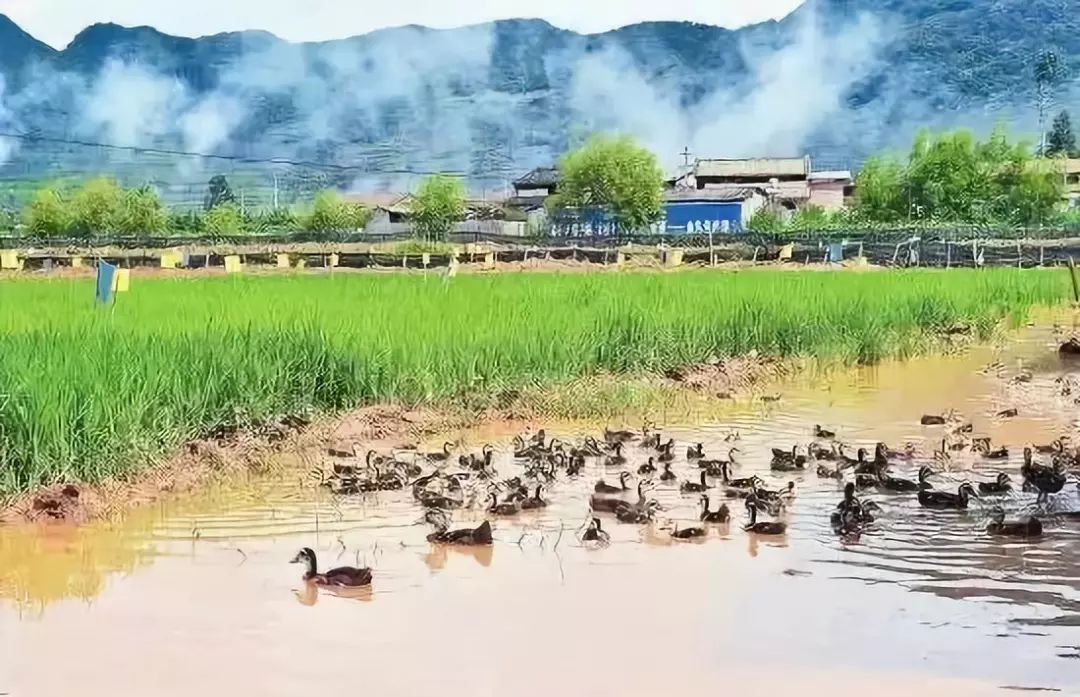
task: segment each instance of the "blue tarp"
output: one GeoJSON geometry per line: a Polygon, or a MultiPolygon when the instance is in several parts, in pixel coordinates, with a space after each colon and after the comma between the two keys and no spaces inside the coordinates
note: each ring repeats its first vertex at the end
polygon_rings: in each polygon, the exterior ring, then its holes
{"type": "Polygon", "coordinates": [[[833,243],[828,246],[828,262],[837,263],[843,261],[843,247],[842,243],[833,243]]]}
{"type": "Polygon", "coordinates": [[[102,261],[97,264],[97,272],[95,302],[104,303],[109,303],[112,298],[114,278],[118,268],[106,262],[102,261]]]}

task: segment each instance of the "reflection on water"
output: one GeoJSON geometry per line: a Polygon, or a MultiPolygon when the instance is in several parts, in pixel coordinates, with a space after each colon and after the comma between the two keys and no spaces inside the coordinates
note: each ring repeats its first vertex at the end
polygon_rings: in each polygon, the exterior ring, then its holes
{"type": "MultiPolygon", "coordinates": [[[[807,443],[814,423],[834,428],[852,448],[912,442],[925,460],[940,441],[940,429],[919,426],[919,416],[956,408],[996,443],[1048,442],[1075,427],[1078,409],[1068,401],[1042,398],[1066,368],[1042,357],[1055,343],[1049,332],[1031,331],[1000,355],[990,351],[861,369],[821,383],[788,386],[778,404],[737,404],[720,423],[662,429],[680,444],[702,441],[711,456],[728,452],[723,439],[733,428],[741,433],[738,476],[762,475],[773,489],[794,480],[798,498],[784,518],[789,532],[781,537],[747,535],[742,501],[728,500],[733,519],[695,543],[673,542],[669,530],[696,524],[700,500],[680,494],[677,482],[654,491],[664,510],[653,527],[626,526],[604,517],[611,544],[600,547],[580,543],[593,481],[614,475],[595,462],[578,481],[559,480],[547,489],[548,509],[496,522],[493,548],[432,547],[408,491],[335,500],[291,475],[213,491],[105,526],[0,529],[0,649],[14,661],[0,661],[0,693],[65,696],[76,682],[85,694],[299,694],[311,688],[362,689],[375,694],[489,694],[509,688],[524,694],[652,694],[683,685],[706,690],[738,680],[740,694],[769,694],[798,687],[799,694],[997,694],[1001,685],[1072,690],[1080,686],[1076,647],[1080,642],[1080,521],[1048,517],[1045,538],[1034,544],[985,536],[986,514],[977,504],[965,513],[926,511],[909,495],[874,495],[884,508],[878,524],[857,540],[838,540],[827,516],[840,497],[840,483],[805,473],[777,475],[768,469],[769,449],[807,443]],[[324,566],[369,565],[376,571],[372,588],[328,591],[303,582],[289,560],[303,545],[314,548],[324,566]],[[995,413],[1015,406],[1021,415],[999,420],[995,413]],[[1009,380],[1026,369],[1034,373],[1030,382],[1009,380]],[[1000,371],[978,371],[996,360],[1000,371]]],[[[989,481],[998,470],[1018,476],[1019,447],[1008,461],[988,462],[956,454],[938,481],[989,481]]],[[[1003,499],[1011,516],[1030,508],[1033,497],[1016,493],[1003,499]]],[[[480,524],[482,512],[456,513],[455,528],[480,524]]],[[[1055,503],[1060,511],[1080,508],[1074,489],[1055,503]]],[[[516,472],[505,451],[495,463],[504,478],[516,472]]],[[[679,457],[674,469],[682,480],[695,475],[679,457]]],[[[491,432],[467,434],[473,447],[494,436],[491,432]]],[[[631,448],[633,472],[644,452],[631,448]]],[[[897,475],[913,476],[917,461],[897,475]]]]}

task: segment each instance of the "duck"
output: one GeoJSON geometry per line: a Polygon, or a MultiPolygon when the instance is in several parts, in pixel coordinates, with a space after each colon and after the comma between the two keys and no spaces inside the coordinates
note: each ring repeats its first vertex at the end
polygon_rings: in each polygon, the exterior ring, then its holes
{"type": "Polygon", "coordinates": [[[686,454],[686,460],[696,460],[705,458],[704,448],[702,443],[698,443],[687,447],[686,454]]]}
{"type": "Polygon", "coordinates": [[[927,480],[936,474],[932,468],[926,464],[919,468],[918,478],[920,489],[926,490],[934,488],[932,484],[927,480]]]}
{"type": "Polygon", "coordinates": [[[660,508],[660,504],[656,501],[649,501],[643,506],[633,504],[623,501],[618,501],[614,511],[616,518],[620,523],[629,524],[644,524],[651,521],[655,511],[660,508]]]}
{"type": "Polygon", "coordinates": [[[672,462],[675,458],[675,453],[674,451],[675,443],[674,439],[670,439],[667,443],[661,446],[658,450],[659,454],[657,459],[661,462],[672,462]]]}
{"type": "Polygon", "coordinates": [[[908,442],[904,444],[904,449],[899,451],[890,448],[884,443],[879,443],[885,458],[890,460],[894,459],[907,460],[913,459],[915,454],[915,448],[914,444],[908,442]]]}
{"type": "Polygon", "coordinates": [[[807,462],[807,456],[797,454],[798,445],[794,445],[790,452],[776,448],[772,448],[773,455],[770,467],[774,470],[779,471],[790,471],[796,469],[804,469],[807,462]]]}
{"type": "Polygon", "coordinates": [[[425,517],[426,521],[435,527],[435,531],[427,536],[427,540],[432,543],[437,544],[468,546],[485,546],[493,544],[492,529],[490,522],[486,521],[476,528],[449,531],[449,520],[444,511],[435,510],[428,512],[425,517]]]}
{"type": "Polygon", "coordinates": [[[359,587],[368,586],[372,583],[373,573],[370,568],[339,567],[323,573],[318,573],[316,553],[310,548],[305,547],[301,549],[293,559],[291,563],[306,563],[306,570],[303,576],[305,581],[324,586],[345,587],[359,587]]]}
{"type": "Polygon", "coordinates": [[[730,463],[725,463],[722,469],[722,477],[724,485],[731,489],[736,489],[753,490],[764,483],[762,479],[755,475],[748,478],[730,479],[730,463]]]}
{"type": "Polygon", "coordinates": [[[757,521],[757,511],[759,503],[755,497],[752,496],[746,499],[746,507],[751,519],[744,527],[745,531],[760,535],[782,535],[786,533],[786,524],[775,521],[757,521]]]}
{"type": "Polygon", "coordinates": [[[521,506],[522,510],[534,510],[547,507],[548,503],[542,497],[542,485],[537,485],[534,495],[521,502],[521,506]]]}
{"type": "Polygon", "coordinates": [[[664,470],[660,476],[660,480],[664,482],[669,482],[674,481],[678,478],[671,469],[671,463],[664,463],[664,470]]]}
{"type": "Polygon", "coordinates": [[[839,455],[842,467],[847,468],[855,467],[857,472],[863,469],[862,473],[871,473],[866,471],[868,465],[874,464],[867,460],[867,452],[865,448],[858,448],[856,458],[848,457],[844,452],[844,447],[842,444],[839,449],[839,455]]]}
{"type": "Polygon", "coordinates": [[[571,450],[571,455],[578,455],[592,457],[599,457],[605,454],[606,450],[591,436],[586,436],[581,447],[571,450]]]}
{"type": "Polygon", "coordinates": [[[818,478],[841,480],[844,476],[839,467],[831,468],[819,464],[816,471],[818,478]]]}
{"type": "Polygon", "coordinates": [[[600,494],[617,494],[629,490],[627,483],[628,478],[632,475],[628,472],[623,471],[619,476],[620,487],[607,484],[604,480],[599,480],[594,487],[594,492],[600,494]]]}
{"type": "Polygon", "coordinates": [[[1034,463],[1031,448],[1024,448],[1024,463],[1021,468],[1025,488],[1033,488],[1039,492],[1037,502],[1045,501],[1050,495],[1060,493],[1067,481],[1067,476],[1055,468],[1048,467],[1040,464],[1034,463]]]}
{"type": "Polygon", "coordinates": [[[840,530],[849,530],[856,527],[874,522],[874,517],[855,495],[855,487],[854,483],[849,482],[845,487],[843,500],[839,503],[831,516],[831,522],[834,528],[840,530]]]}
{"type": "Polygon", "coordinates": [[[613,454],[604,458],[604,465],[608,467],[616,467],[624,465],[626,463],[626,459],[623,453],[623,444],[620,442],[616,442],[613,446],[613,454]]]}
{"type": "Polygon", "coordinates": [[[815,460],[835,461],[839,459],[839,454],[836,443],[834,441],[827,450],[816,443],[811,443],[808,447],[808,454],[815,460]]]}
{"type": "Polygon", "coordinates": [[[1039,454],[1055,454],[1064,451],[1064,442],[1060,438],[1048,444],[1042,445],[1034,445],[1034,451],[1039,454]]]}
{"type": "Polygon", "coordinates": [[[813,432],[815,438],[826,440],[832,440],[836,438],[836,433],[833,431],[824,429],[819,425],[815,425],[813,432]]]}
{"type": "Polygon", "coordinates": [[[651,434],[644,436],[640,444],[640,448],[659,450],[661,447],[661,435],[659,431],[651,434]]]}
{"type": "Polygon", "coordinates": [[[722,477],[724,468],[735,464],[735,454],[740,451],[736,448],[730,448],[727,459],[703,460],[698,460],[698,467],[704,470],[709,477],[722,477]]]}
{"type": "Polygon", "coordinates": [[[1035,517],[1027,517],[1019,521],[1006,523],[1004,511],[999,508],[994,511],[992,522],[988,524],[986,529],[987,533],[992,535],[1029,538],[1040,537],[1043,531],[1042,521],[1035,517]]]}
{"type": "Polygon", "coordinates": [[[511,502],[499,503],[497,494],[493,493],[491,495],[492,504],[487,509],[489,513],[496,515],[510,516],[517,515],[521,509],[521,505],[518,501],[511,502]]]}
{"type": "Polygon", "coordinates": [[[878,472],[877,483],[878,487],[887,491],[899,493],[912,492],[917,492],[922,488],[920,482],[899,478],[893,477],[889,475],[884,471],[878,472]]]}
{"type": "Polygon", "coordinates": [[[865,489],[876,488],[878,485],[878,480],[875,475],[867,474],[855,474],[855,484],[857,488],[861,490],[865,489]]]}
{"type": "Polygon", "coordinates": [[[1005,419],[1018,417],[1019,413],[1019,410],[1015,408],[1008,409],[997,412],[996,417],[1005,419]]]}
{"type": "Polygon", "coordinates": [[[727,523],[730,519],[730,512],[726,504],[721,504],[717,511],[710,512],[710,498],[706,495],[702,495],[701,500],[702,509],[700,516],[700,520],[705,523],[727,523]]]}
{"type": "Polygon", "coordinates": [[[1000,494],[1005,493],[1011,490],[1011,479],[1007,473],[999,473],[994,482],[980,482],[978,485],[979,492],[983,494],[1000,494]]]}
{"type": "Polygon", "coordinates": [[[446,462],[450,457],[451,449],[453,448],[453,444],[449,442],[443,444],[443,450],[441,451],[425,453],[424,457],[431,462],[446,462]]]}
{"type": "Polygon", "coordinates": [[[590,522],[588,527],[582,534],[582,541],[587,542],[595,542],[606,543],[611,539],[607,532],[602,529],[600,518],[593,518],[590,522]]]}
{"type": "Polygon", "coordinates": [[[1009,456],[1009,451],[1006,446],[1002,446],[996,449],[989,449],[985,450],[980,453],[983,458],[992,460],[1007,459],[1009,456]]]}
{"type": "Polygon", "coordinates": [[[921,490],[918,495],[918,501],[923,507],[935,509],[967,509],[970,497],[979,497],[970,483],[964,483],[958,489],[956,494],[941,491],[921,490]]]}
{"type": "Polygon", "coordinates": [[[770,490],[762,488],[755,488],[753,495],[759,504],[765,502],[774,501],[778,501],[782,498],[790,498],[794,497],[795,483],[792,481],[787,484],[787,486],[779,490],[770,490]]]}
{"type": "Polygon", "coordinates": [[[680,490],[683,493],[698,493],[706,491],[710,488],[709,487],[706,481],[706,472],[702,471],[700,475],[700,483],[696,482],[686,481],[681,483],[680,490]]]}
{"type": "Polygon", "coordinates": [[[678,540],[686,540],[703,538],[707,535],[707,531],[703,528],[699,527],[693,527],[681,529],[680,530],[676,522],[675,528],[671,534],[671,538],[678,540]]]}
{"type": "Polygon", "coordinates": [[[654,458],[650,457],[647,462],[641,465],[638,469],[637,473],[640,475],[647,475],[656,473],[656,468],[654,458]]]}
{"type": "Polygon", "coordinates": [[[639,436],[636,432],[623,430],[610,430],[605,427],[604,434],[604,440],[611,445],[622,444],[636,440],[639,436]]]}
{"type": "Polygon", "coordinates": [[[585,467],[585,457],[580,454],[577,455],[571,455],[568,461],[567,468],[567,475],[571,477],[577,477],[585,467]]]}

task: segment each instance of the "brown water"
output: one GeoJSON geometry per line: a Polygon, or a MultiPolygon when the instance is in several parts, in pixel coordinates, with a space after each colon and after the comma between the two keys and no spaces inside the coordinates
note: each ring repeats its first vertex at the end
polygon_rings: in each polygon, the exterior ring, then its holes
{"type": "MultiPolygon", "coordinates": [[[[583,546],[575,534],[586,519],[588,494],[604,468],[592,462],[586,477],[551,485],[545,512],[497,522],[495,547],[481,551],[431,547],[408,491],[335,501],[296,474],[253,481],[133,513],[120,523],[70,527],[0,528],[0,692],[16,696],[79,695],[293,695],[336,688],[380,695],[548,695],[648,695],[733,690],[738,694],[911,694],[983,695],[1033,687],[1080,695],[1080,521],[1046,518],[1047,534],[1038,543],[1003,542],[980,533],[986,521],[978,506],[965,513],[926,512],[909,496],[872,495],[885,508],[879,523],[857,543],[840,542],[830,528],[828,514],[840,497],[838,483],[807,474],[775,475],[768,470],[769,447],[807,442],[815,422],[835,428],[851,446],[912,441],[928,459],[942,431],[918,425],[920,415],[955,407],[996,443],[1047,442],[1076,428],[1079,408],[1069,399],[1044,398],[1067,370],[1052,353],[1055,338],[1048,330],[1029,330],[1002,352],[980,348],[963,357],[927,358],[784,387],[779,404],[738,404],[719,423],[662,429],[680,443],[703,441],[711,456],[727,452],[722,439],[732,428],[741,432],[739,477],[759,473],[775,487],[793,479],[798,486],[786,538],[757,538],[743,533],[744,510],[733,505],[734,521],[699,543],[672,543],[663,522],[651,530],[604,519],[613,541],[606,549],[583,546]],[[301,545],[316,548],[323,566],[363,563],[375,567],[374,589],[340,596],[306,587],[289,561],[301,545]],[[991,415],[1011,405],[1022,409],[1020,418],[1004,421],[991,415]],[[1005,364],[1000,376],[978,372],[993,359],[1005,364]],[[1035,372],[1031,384],[1009,383],[1022,368],[1035,372]]],[[[991,471],[1017,472],[1019,459],[987,464],[960,454],[945,477],[989,480],[991,471]]],[[[654,492],[667,509],[661,517],[689,525],[697,518],[697,500],[670,487],[654,492]]],[[[1033,497],[1017,494],[1004,500],[1010,513],[1030,509],[1033,497]]],[[[1055,510],[1080,510],[1074,488],[1053,503],[1055,510]]],[[[516,471],[504,451],[496,464],[504,478],[516,471]]],[[[683,479],[697,475],[680,458],[674,469],[683,479]]],[[[457,514],[455,524],[482,520],[482,514],[457,514]]],[[[496,433],[463,434],[476,446],[496,433]]],[[[585,433],[585,426],[560,427],[564,436],[585,433]]]]}

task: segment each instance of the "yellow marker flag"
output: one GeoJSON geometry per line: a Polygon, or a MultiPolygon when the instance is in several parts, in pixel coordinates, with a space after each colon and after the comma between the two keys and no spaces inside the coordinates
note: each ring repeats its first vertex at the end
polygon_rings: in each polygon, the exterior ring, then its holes
{"type": "Polygon", "coordinates": [[[290,267],[290,258],[288,254],[280,253],[276,255],[276,262],[277,268],[281,269],[282,268],[286,269],[290,267]]]}
{"type": "Polygon", "coordinates": [[[83,258],[80,256],[74,256],[70,258],[71,268],[84,268],[83,258]]]}
{"type": "Polygon", "coordinates": [[[4,251],[0,253],[0,269],[11,270],[18,270],[22,268],[22,261],[18,256],[17,251],[4,251]]]}
{"type": "Polygon", "coordinates": [[[128,292],[130,288],[130,269],[117,269],[113,277],[113,291],[117,293],[124,292],[128,292]]]}
{"type": "Polygon", "coordinates": [[[226,273],[239,273],[242,269],[242,263],[239,255],[227,255],[224,259],[226,273]]]}
{"type": "Polygon", "coordinates": [[[778,256],[779,260],[783,261],[792,259],[794,246],[792,242],[780,248],[778,256]]]}

